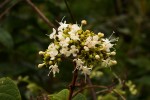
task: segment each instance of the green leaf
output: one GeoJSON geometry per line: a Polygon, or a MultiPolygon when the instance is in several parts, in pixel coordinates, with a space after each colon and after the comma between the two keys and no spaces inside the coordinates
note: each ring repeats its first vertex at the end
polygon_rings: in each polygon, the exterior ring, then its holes
{"type": "Polygon", "coordinates": [[[62,90],[58,93],[57,94],[53,94],[49,96],[50,100],[67,100],[69,95],[69,90],[68,89],[64,89],[62,90]]]}
{"type": "Polygon", "coordinates": [[[1,78],[0,81],[0,100],[21,100],[21,97],[18,89],[16,84],[9,78],[1,78]]]}
{"type": "Polygon", "coordinates": [[[73,99],[74,100],[86,100],[86,97],[82,94],[80,93],[76,95],[73,99]]]}
{"type": "Polygon", "coordinates": [[[8,32],[1,28],[0,29],[0,43],[6,47],[8,48],[12,48],[13,46],[13,40],[11,36],[8,32]]]}

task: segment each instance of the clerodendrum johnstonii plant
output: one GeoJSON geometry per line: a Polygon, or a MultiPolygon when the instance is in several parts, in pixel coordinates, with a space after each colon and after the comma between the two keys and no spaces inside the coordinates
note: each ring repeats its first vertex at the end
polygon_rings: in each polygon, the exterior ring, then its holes
{"type": "Polygon", "coordinates": [[[49,35],[49,38],[54,42],[51,42],[46,51],[40,51],[39,54],[42,55],[43,55],[43,63],[38,65],[39,68],[45,66],[49,67],[50,71],[48,75],[49,75],[52,71],[54,78],[56,73],[59,73],[59,63],[65,58],[71,59],[75,66],[73,72],[73,73],[77,73],[77,71],[78,71],[85,75],[85,80],[87,75],[91,75],[90,74],[93,68],[97,65],[99,65],[99,67],[106,67],[111,66],[117,64],[117,61],[111,58],[116,54],[114,47],[115,43],[118,39],[114,38],[115,39],[111,39],[111,37],[107,38],[104,38],[104,34],[100,32],[98,33],[97,34],[89,30],[84,30],[82,29],[83,25],[87,24],[87,23],[84,19],[81,23],[81,25],[75,24],[67,24],[66,21],[58,23],[60,25],[57,30],[53,28],[53,32],[49,35]]]}
{"type": "Polygon", "coordinates": [[[60,24],[57,31],[53,28],[53,32],[48,36],[54,41],[47,47],[49,48],[45,51],[40,51],[39,54],[44,56],[44,61],[43,63],[38,65],[39,68],[44,66],[45,65],[49,67],[51,73],[52,71],[54,76],[54,78],[56,73],[59,73],[59,69],[58,66],[61,61],[63,61],[63,58],[67,58],[72,60],[75,63],[76,67],[74,68],[82,72],[86,77],[86,75],[90,75],[90,73],[93,67],[98,64],[101,65],[98,67],[105,66],[103,67],[111,66],[117,63],[116,60],[112,60],[112,55],[113,57],[116,53],[113,47],[115,45],[111,42],[114,42],[118,40],[116,39],[104,38],[104,34],[100,32],[97,34],[89,30],[83,30],[82,27],[86,22],[87,21],[83,20],[80,26],[77,24],[66,24],[66,22],[62,23],[63,22],[58,23],[60,24]]]}

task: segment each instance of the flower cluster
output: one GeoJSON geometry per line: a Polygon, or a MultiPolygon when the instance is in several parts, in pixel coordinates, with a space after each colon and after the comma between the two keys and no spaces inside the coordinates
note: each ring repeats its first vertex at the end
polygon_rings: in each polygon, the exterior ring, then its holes
{"type": "Polygon", "coordinates": [[[85,30],[85,32],[82,28],[82,26],[86,24],[86,22],[84,19],[81,23],[81,27],[77,24],[68,24],[65,22],[61,22],[59,23],[60,25],[56,31],[53,27],[53,32],[49,35],[50,39],[54,41],[49,45],[47,50],[45,52],[41,51],[40,50],[39,54],[44,56],[44,61],[43,63],[38,65],[38,67],[42,67],[45,65],[49,67],[51,73],[52,71],[54,76],[55,76],[55,73],[59,73],[59,70],[58,65],[63,59],[64,58],[68,58],[72,60],[75,64],[76,66],[76,70],[82,71],[81,72],[85,75],[90,75],[90,73],[93,67],[96,65],[105,66],[103,67],[111,66],[117,63],[115,60],[112,60],[112,55],[113,57],[116,53],[113,47],[114,46],[114,42],[118,40],[116,39],[104,38],[104,34],[100,32],[97,34],[89,30],[85,30]]]}

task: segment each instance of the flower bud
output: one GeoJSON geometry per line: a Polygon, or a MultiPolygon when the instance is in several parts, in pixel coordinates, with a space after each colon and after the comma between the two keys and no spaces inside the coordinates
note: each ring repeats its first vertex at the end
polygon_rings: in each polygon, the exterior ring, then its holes
{"type": "Polygon", "coordinates": [[[70,44],[73,43],[73,40],[70,40],[69,42],[70,44]]]}
{"type": "Polygon", "coordinates": [[[44,55],[45,53],[46,52],[40,51],[39,50],[39,55],[44,55]]]}
{"type": "Polygon", "coordinates": [[[110,55],[116,55],[116,52],[111,52],[110,55]]]}
{"type": "Polygon", "coordinates": [[[100,32],[98,34],[99,37],[104,37],[104,34],[100,32]]]}
{"type": "Polygon", "coordinates": [[[56,59],[60,62],[61,60],[61,58],[56,59]]]}
{"type": "Polygon", "coordinates": [[[86,20],[82,20],[81,23],[82,25],[86,25],[87,23],[87,21],[86,20]]]}
{"type": "Polygon", "coordinates": [[[62,32],[67,33],[69,31],[66,29],[62,32]]]}
{"type": "Polygon", "coordinates": [[[82,30],[78,30],[78,33],[79,35],[82,34],[82,30]]]}
{"type": "Polygon", "coordinates": [[[82,33],[81,36],[81,38],[84,38],[85,37],[82,33]]]}
{"type": "Polygon", "coordinates": [[[51,61],[49,61],[49,65],[52,65],[54,63],[51,61]]]}
{"type": "Polygon", "coordinates": [[[96,55],[95,58],[98,59],[101,57],[98,55],[96,55]]]}
{"type": "Polygon", "coordinates": [[[89,58],[93,58],[93,56],[91,55],[89,55],[89,58]]]}
{"type": "Polygon", "coordinates": [[[43,62],[42,64],[38,64],[38,68],[42,68],[45,64],[43,62]]]}
{"type": "Polygon", "coordinates": [[[83,47],[85,43],[83,42],[81,44],[83,47]]]}
{"type": "Polygon", "coordinates": [[[57,57],[61,57],[61,54],[57,54],[57,57]]]}
{"type": "Polygon", "coordinates": [[[116,65],[117,63],[117,61],[115,60],[113,60],[111,61],[112,65],[116,65]]]}
{"type": "Polygon", "coordinates": [[[46,53],[45,56],[47,58],[51,57],[50,56],[50,54],[46,53]]]}
{"type": "Polygon", "coordinates": [[[109,53],[105,53],[109,56],[112,54],[109,53]]]}
{"type": "Polygon", "coordinates": [[[87,33],[90,33],[90,31],[88,30],[84,31],[87,33]]]}

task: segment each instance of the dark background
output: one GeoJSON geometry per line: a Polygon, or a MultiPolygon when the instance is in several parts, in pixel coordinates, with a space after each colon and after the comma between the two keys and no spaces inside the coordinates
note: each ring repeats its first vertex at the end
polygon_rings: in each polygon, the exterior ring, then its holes
{"type": "MultiPolygon", "coordinates": [[[[112,68],[111,68],[122,80],[126,81],[131,80],[135,84],[138,91],[138,95],[126,95],[127,100],[150,100],[150,42],[150,0],[68,0],[71,9],[76,21],[80,24],[80,21],[84,19],[87,20],[88,24],[85,28],[92,30],[96,33],[101,32],[105,33],[106,38],[111,35],[114,30],[115,32],[114,36],[120,38],[116,46],[117,53],[116,58],[118,64],[112,68]]],[[[13,6],[4,16],[0,17],[0,77],[10,77],[18,82],[18,86],[20,90],[23,100],[25,100],[31,96],[35,97],[40,94],[39,90],[43,92],[52,93],[56,92],[64,88],[66,88],[71,80],[72,72],[72,68],[70,62],[63,62],[60,68],[60,73],[56,75],[56,79],[51,76],[49,78],[47,75],[49,71],[48,68],[37,69],[37,65],[42,62],[42,57],[38,55],[38,52],[47,48],[50,42],[49,37],[45,34],[50,34],[52,30],[38,15],[24,0],[11,0],[2,7],[2,3],[6,0],[0,0],[0,15],[7,9],[13,6]]],[[[33,2],[43,13],[49,20],[55,24],[60,21],[65,15],[65,19],[68,23],[72,22],[70,16],[68,12],[65,4],[63,0],[33,0],[33,2]]],[[[112,74],[109,75],[110,71],[106,69],[103,74],[103,76],[93,81],[96,84],[107,84],[113,80],[112,74]]]]}

